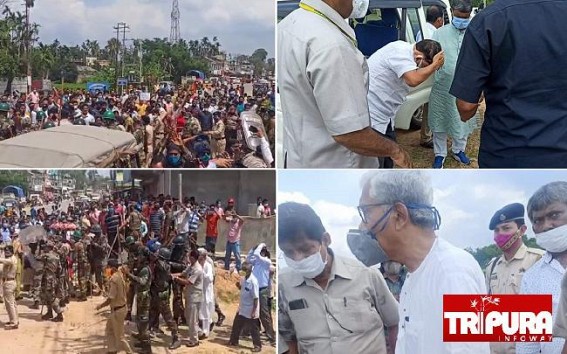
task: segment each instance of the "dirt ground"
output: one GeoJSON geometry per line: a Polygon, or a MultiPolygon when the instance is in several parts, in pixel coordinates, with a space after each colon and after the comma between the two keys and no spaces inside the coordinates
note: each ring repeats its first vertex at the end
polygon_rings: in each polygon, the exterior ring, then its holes
{"type": "MultiPolygon", "coordinates": [[[[420,145],[420,130],[397,130],[396,133],[397,141],[403,148],[407,150],[411,157],[413,162],[414,168],[431,168],[434,157],[433,149],[425,148],[420,145]]],[[[477,162],[480,140],[480,127],[482,124],[484,117],[485,106],[484,101],[479,108],[479,114],[480,118],[478,122],[478,127],[468,139],[466,153],[471,160],[471,164],[467,166],[458,162],[450,156],[447,157],[444,164],[444,168],[478,168],[478,164],[477,162]]],[[[450,142],[447,149],[450,154],[450,142]]]]}
{"type": "MultiPolygon", "coordinates": [[[[18,308],[20,319],[19,329],[8,331],[0,329],[0,346],[2,354],[37,353],[100,354],[106,353],[105,340],[104,335],[105,331],[106,319],[109,313],[108,308],[97,312],[94,308],[105,300],[102,296],[89,298],[86,302],[71,302],[64,313],[64,322],[58,323],[40,320],[40,310],[33,310],[28,307],[32,302],[26,298],[18,302],[18,308]]],[[[170,343],[171,338],[167,329],[162,320],[162,328],[166,335],[153,338],[152,343],[153,353],[205,353],[209,354],[232,353],[249,353],[253,346],[250,338],[240,339],[240,347],[231,348],[226,346],[229,339],[233,320],[238,307],[239,293],[235,283],[239,277],[217,268],[216,288],[221,308],[227,318],[222,327],[215,327],[208,339],[201,341],[199,346],[195,348],[189,348],[185,345],[188,332],[187,326],[182,325],[179,329],[183,344],[179,349],[172,351],[167,348],[170,343]]],[[[134,322],[126,322],[126,337],[133,349],[134,340],[130,335],[137,330],[134,322]]],[[[267,354],[276,352],[275,348],[270,345],[266,337],[262,336],[263,349],[261,353],[267,354]]],[[[0,304],[0,327],[3,328],[8,319],[4,304],[0,304]]],[[[216,314],[213,318],[216,322],[216,314]]]]}

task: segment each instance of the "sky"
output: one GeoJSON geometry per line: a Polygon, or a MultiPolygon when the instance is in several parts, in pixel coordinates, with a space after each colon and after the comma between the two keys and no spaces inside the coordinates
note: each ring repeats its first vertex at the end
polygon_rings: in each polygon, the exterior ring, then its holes
{"type": "MultiPolygon", "coordinates": [[[[476,248],[486,246],[493,243],[493,234],[488,228],[489,221],[494,213],[507,204],[518,202],[526,206],[530,197],[539,187],[550,182],[562,180],[567,182],[567,171],[511,170],[466,170],[455,170],[425,171],[430,176],[434,190],[434,205],[441,213],[441,226],[436,234],[461,248],[471,247],[476,248]]],[[[331,247],[343,256],[354,257],[348,248],[346,237],[347,229],[356,228],[361,223],[356,208],[361,193],[360,180],[365,171],[349,170],[306,170],[279,170],[278,175],[278,203],[292,201],[310,204],[321,218],[325,227],[331,236],[331,247]]],[[[526,215],[528,227],[527,236],[534,237],[532,227],[526,215]]]]}
{"type": "MultiPolygon", "coordinates": [[[[56,38],[63,44],[70,45],[81,44],[85,39],[98,40],[103,48],[109,39],[116,36],[113,26],[120,22],[128,23],[131,32],[126,34],[128,38],[169,38],[171,25],[170,17],[173,0],[37,0],[31,11],[31,21],[40,24],[40,41],[50,43],[56,38]]],[[[270,58],[275,55],[275,7],[273,1],[259,0],[179,0],[180,18],[180,37],[187,40],[201,39],[206,36],[211,40],[216,35],[224,50],[229,53],[251,55],[255,49],[262,48],[266,49],[270,58]]],[[[24,1],[13,1],[12,7],[24,1]]]]}

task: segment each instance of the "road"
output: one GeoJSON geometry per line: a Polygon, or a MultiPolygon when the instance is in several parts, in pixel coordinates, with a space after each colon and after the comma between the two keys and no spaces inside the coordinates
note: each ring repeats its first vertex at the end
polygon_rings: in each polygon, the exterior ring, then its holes
{"type": "MultiPolygon", "coordinates": [[[[64,313],[64,322],[58,323],[41,320],[40,310],[33,310],[29,308],[33,301],[25,297],[17,303],[20,319],[19,329],[10,331],[0,330],[0,349],[1,354],[48,353],[93,354],[106,353],[105,340],[105,326],[109,310],[96,311],[94,307],[104,301],[104,298],[95,296],[84,302],[71,302],[64,313]]],[[[239,275],[229,273],[217,267],[216,287],[221,308],[227,317],[222,327],[215,327],[211,336],[196,348],[189,348],[184,345],[175,351],[168,350],[171,338],[168,331],[162,320],[161,327],[167,335],[154,338],[152,342],[153,353],[211,353],[211,354],[248,352],[253,346],[250,338],[241,340],[239,348],[230,348],[226,346],[229,339],[232,323],[238,307],[239,291],[235,285],[239,275]]],[[[132,346],[135,341],[130,334],[137,332],[135,323],[126,321],[126,332],[128,341],[132,346]]],[[[275,353],[275,349],[264,336],[262,354],[275,353]]],[[[9,320],[4,305],[0,303],[0,328],[9,320]]],[[[179,329],[183,343],[188,334],[187,326],[182,325],[179,329]]],[[[70,201],[63,201],[61,209],[66,211],[70,201]]],[[[46,211],[50,213],[52,204],[44,205],[46,211]]],[[[24,208],[29,215],[31,207],[24,208]]]]}
{"type": "MultiPolygon", "coordinates": [[[[93,297],[84,302],[71,302],[64,313],[64,322],[58,323],[40,320],[40,311],[30,309],[31,300],[25,298],[18,302],[20,321],[19,329],[10,331],[0,330],[0,346],[2,354],[47,353],[90,354],[99,354],[106,353],[104,332],[109,310],[97,312],[94,307],[104,301],[104,297],[93,297]]],[[[171,340],[169,332],[163,322],[161,327],[167,335],[154,338],[152,345],[153,353],[200,353],[204,354],[237,353],[249,352],[253,347],[250,339],[240,341],[240,348],[230,348],[226,346],[230,335],[231,327],[238,305],[238,291],[235,285],[236,275],[230,275],[219,269],[217,280],[217,290],[220,300],[221,308],[227,317],[222,327],[215,327],[209,339],[202,341],[198,348],[189,348],[185,346],[188,331],[187,326],[183,325],[179,329],[183,344],[179,349],[172,351],[167,348],[171,340]]],[[[132,346],[135,341],[130,335],[137,330],[135,324],[127,321],[126,326],[127,339],[132,346]]],[[[4,326],[8,319],[5,307],[0,304],[0,327],[4,326]]],[[[274,349],[263,336],[263,349],[261,353],[276,353],[274,349]]]]}

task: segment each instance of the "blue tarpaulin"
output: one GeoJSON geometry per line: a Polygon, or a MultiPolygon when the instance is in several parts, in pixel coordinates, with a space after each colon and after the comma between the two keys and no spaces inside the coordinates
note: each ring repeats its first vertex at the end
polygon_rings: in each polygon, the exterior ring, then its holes
{"type": "Polygon", "coordinates": [[[108,83],[104,82],[88,82],[87,85],[87,91],[91,92],[95,92],[96,90],[105,91],[109,91],[110,86],[108,83]]]}
{"type": "Polygon", "coordinates": [[[194,76],[201,80],[205,80],[205,76],[204,72],[197,70],[191,70],[188,74],[187,76],[194,76]]]}
{"type": "Polygon", "coordinates": [[[2,189],[2,191],[3,194],[9,194],[9,193],[13,194],[18,198],[24,198],[25,196],[24,192],[22,188],[17,186],[8,186],[2,189]]]}

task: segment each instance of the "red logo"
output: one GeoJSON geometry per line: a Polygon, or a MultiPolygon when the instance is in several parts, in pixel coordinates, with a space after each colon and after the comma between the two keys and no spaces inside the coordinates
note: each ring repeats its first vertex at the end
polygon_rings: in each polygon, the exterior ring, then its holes
{"type": "Polygon", "coordinates": [[[443,295],[443,341],[448,342],[552,342],[552,295],[500,295],[496,294],[488,295],[470,294],[472,295],[443,295]]]}

